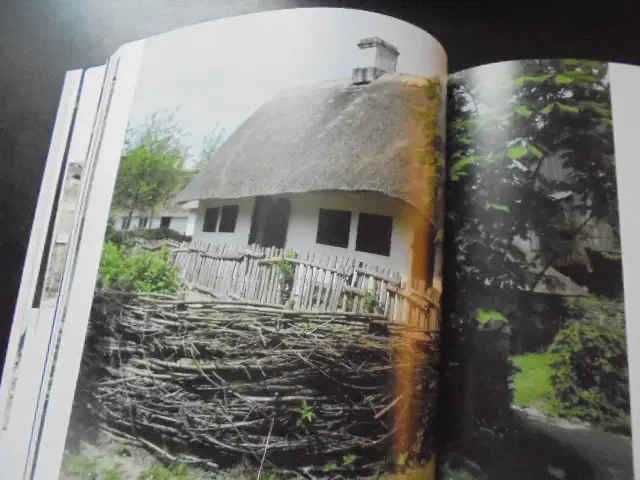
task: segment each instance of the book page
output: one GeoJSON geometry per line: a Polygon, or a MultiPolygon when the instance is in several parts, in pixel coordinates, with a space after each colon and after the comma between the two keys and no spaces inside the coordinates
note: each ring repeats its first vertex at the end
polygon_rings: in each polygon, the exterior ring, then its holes
{"type": "Polygon", "coordinates": [[[404,473],[432,479],[435,471],[434,429],[441,285],[444,119],[446,55],[432,36],[402,21],[375,14],[341,9],[302,9],[257,14],[202,24],[151,38],[141,43],[139,69],[129,90],[131,107],[117,125],[126,134],[122,145],[113,124],[112,143],[105,142],[94,173],[104,181],[91,189],[75,269],[65,271],[70,293],[51,390],[51,403],[43,414],[34,479],[49,479],[54,471],[62,478],[232,478],[396,478],[404,473]]]}
{"type": "Polygon", "coordinates": [[[622,263],[633,242],[625,242],[622,256],[617,184],[622,177],[622,165],[636,162],[628,150],[635,140],[631,128],[638,120],[621,116],[621,106],[636,93],[614,79],[610,64],[594,61],[561,59],[513,61],[488,65],[453,74],[449,79],[448,134],[447,234],[449,239],[445,277],[449,293],[442,333],[442,370],[438,437],[443,454],[439,456],[442,478],[633,479],[629,366],[627,351],[627,326],[632,317],[625,315],[622,263]]]}
{"type": "Polygon", "coordinates": [[[12,326],[10,341],[7,349],[0,391],[0,405],[2,405],[2,426],[0,432],[3,450],[9,453],[9,458],[16,454],[15,446],[27,444],[29,430],[16,421],[17,415],[12,420],[11,415],[14,405],[22,406],[24,397],[28,399],[30,410],[35,411],[33,390],[38,379],[39,369],[44,352],[40,352],[40,362],[24,354],[34,335],[34,329],[40,313],[35,295],[41,270],[41,257],[45,255],[48,233],[51,228],[52,214],[58,193],[58,186],[63,173],[65,150],[71,135],[74,117],[82,80],[82,71],[67,72],[65,76],[37,206],[23,270],[20,289],[15,308],[15,316],[12,326]],[[9,435],[15,439],[14,443],[6,442],[9,435]],[[25,368],[25,364],[33,367],[32,360],[36,368],[25,368]]]}
{"type": "Polygon", "coordinates": [[[109,147],[115,145],[120,152],[128,114],[127,92],[132,92],[130,80],[137,78],[136,63],[136,43],[121,48],[110,60],[106,68],[102,66],[67,73],[68,85],[75,85],[73,99],[68,102],[64,91],[54,132],[64,129],[65,138],[52,140],[43,184],[57,183],[53,200],[44,196],[44,187],[38,203],[49,211],[34,220],[32,238],[36,232],[47,232],[41,245],[36,247],[37,236],[30,241],[39,251],[35,251],[30,274],[26,273],[21,284],[19,302],[15,313],[10,352],[15,352],[12,375],[4,375],[2,409],[5,421],[0,438],[3,446],[0,461],[6,468],[4,474],[9,478],[50,478],[50,463],[60,443],[50,431],[65,428],[73,396],[73,387],[77,373],[79,353],[74,355],[73,349],[63,348],[76,336],[81,344],[86,328],[86,316],[91,304],[91,288],[88,295],[77,289],[78,284],[95,275],[91,273],[91,265],[99,262],[99,252],[94,261],[86,253],[95,222],[101,223],[93,204],[106,198],[103,189],[110,184],[104,170],[113,163],[103,159],[115,157],[109,147]],[[44,473],[34,472],[39,451],[43,448],[50,454],[36,466],[44,473]],[[82,265],[80,278],[73,276],[77,265],[82,265]],[[125,115],[118,126],[118,118],[124,111],[125,115]],[[115,78],[120,81],[114,88],[115,78]],[[13,344],[19,338],[16,349],[13,344]],[[118,141],[118,130],[122,130],[118,141]]]}

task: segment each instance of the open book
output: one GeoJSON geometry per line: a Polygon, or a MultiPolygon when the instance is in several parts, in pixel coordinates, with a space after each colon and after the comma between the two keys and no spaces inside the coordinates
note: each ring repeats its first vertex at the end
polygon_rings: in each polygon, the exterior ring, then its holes
{"type": "Polygon", "coordinates": [[[636,327],[624,320],[640,313],[632,287],[640,281],[634,250],[640,232],[633,230],[640,68],[578,59],[536,59],[505,62],[449,73],[444,48],[429,34],[405,22],[378,14],[342,9],[300,9],[263,13],[209,22],[124,45],[102,66],[67,73],[31,236],[0,391],[0,463],[6,479],[427,479],[628,479],[633,477],[630,389],[639,382],[627,342],[636,327]],[[624,247],[626,299],[623,294],[621,243],[624,247]]]}

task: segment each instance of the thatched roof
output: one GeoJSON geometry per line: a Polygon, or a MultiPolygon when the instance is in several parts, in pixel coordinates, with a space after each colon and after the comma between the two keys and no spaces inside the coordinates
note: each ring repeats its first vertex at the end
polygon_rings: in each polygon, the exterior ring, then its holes
{"type": "Polygon", "coordinates": [[[353,86],[350,80],[324,82],[283,92],[260,108],[235,131],[205,167],[176,198],[177,203],[213,198],[224,199],[317,191],[373,191],[403,200],[419,209],[423,206],[429,171],[416,159],[416,153],[425,144],[415,117],[415,107],[426,105],[426,78],[388,72],[369,84],[353,86]]]}

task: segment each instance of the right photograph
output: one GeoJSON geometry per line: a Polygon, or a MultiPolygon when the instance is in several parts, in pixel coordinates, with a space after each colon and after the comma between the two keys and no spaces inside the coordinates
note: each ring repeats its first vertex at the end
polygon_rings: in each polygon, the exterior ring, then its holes
{"type": "Polygon", "coordinates": [[[624,306],[616,170],[608,63],[592,61],[561,59],[504,62],[467,70],[450,76],[448,85],[447,206],[444,318],[441,335],[441,375],[439,397],[439,479],[505,479],[534,480],[557,479],[633,479],[627,346],[624,306]]]}

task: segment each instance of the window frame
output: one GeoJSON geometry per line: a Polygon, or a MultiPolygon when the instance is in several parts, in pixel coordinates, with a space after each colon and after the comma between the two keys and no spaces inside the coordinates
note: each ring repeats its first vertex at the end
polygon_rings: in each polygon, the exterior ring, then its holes
{"type": "MultiPolygon", "coordinates": [[[[375,255],[390,257],[393,237],[393,226],[394,228],[393,216],[373,213],[360,212],[358,216],[358,223],[356,229],[356,236],[355,251],[375,255]],[[388,239],[386,253],[381,253],[370,250],[364,250],[362,243],[364,238],[370,238],[370,234],[365,236],[366,232],[362,232],[363,226],[363,217],[366,221],[367,218],[372,218],[388,219],[389,224],[388,233],[388,239]]],[[[374,230],[378,233],[380,231],[379,224],[374,230]]]]}
{"type": "MultiPolygon", "coordinates": [[[[351,235],[351,225],[353,217],[353,212],[349,210],[323,208],[319,208],[318,215],[318,219],[316,229],[316,238],[315,243],[318,245],[324,245],[339,248],[348,249],[351,235]],[[326,227],[339,222],[340,223],[344,222],[346,226],[346,243],[344,238],[340,238],[341,242],[335,242],[335,237],[338,235],[331,235],[330,229],[326,228],[326,227]],[[328,215],[337,214],[345,218],[337,219],[339,220],[328,218],[328,215]],[[330,236],[327,238],[327,233],[330,236]],[[320,237],[322,233],[323,238],[320,237]],[[331,241],[335,243],[328,243],[331,241]]],[[[341,237],[343,237],[345,232],[341,232],[341,237]]]]}
{"type": "Polygon", "coordinates": [[[223,205],[220,209],[217,230],[220,233],[234,233],[237,226],[237,222],[239,214],[239,204],[231,204],[229,205],[223,205]],[[230,212],[230,211],[234,213],[233,218],[233,222],[230,229],[226,229],[222,230],[223,226],[228,227],[222,223],[226,220],[229,220],[229,218],[225,218],[225,212],[230,212]]]}
{"type": "Polygon", "coordinates": [[[221,209],[218,205],[214,207],[209,207],[205,209],[202,226],[201,229],[203,233],[216,233],[217,229],[220,218],[220,213],[221,209]],[[215,211],[215,220],[212,226],[207,223],[207,216],[210,211],[215,211]]]}

